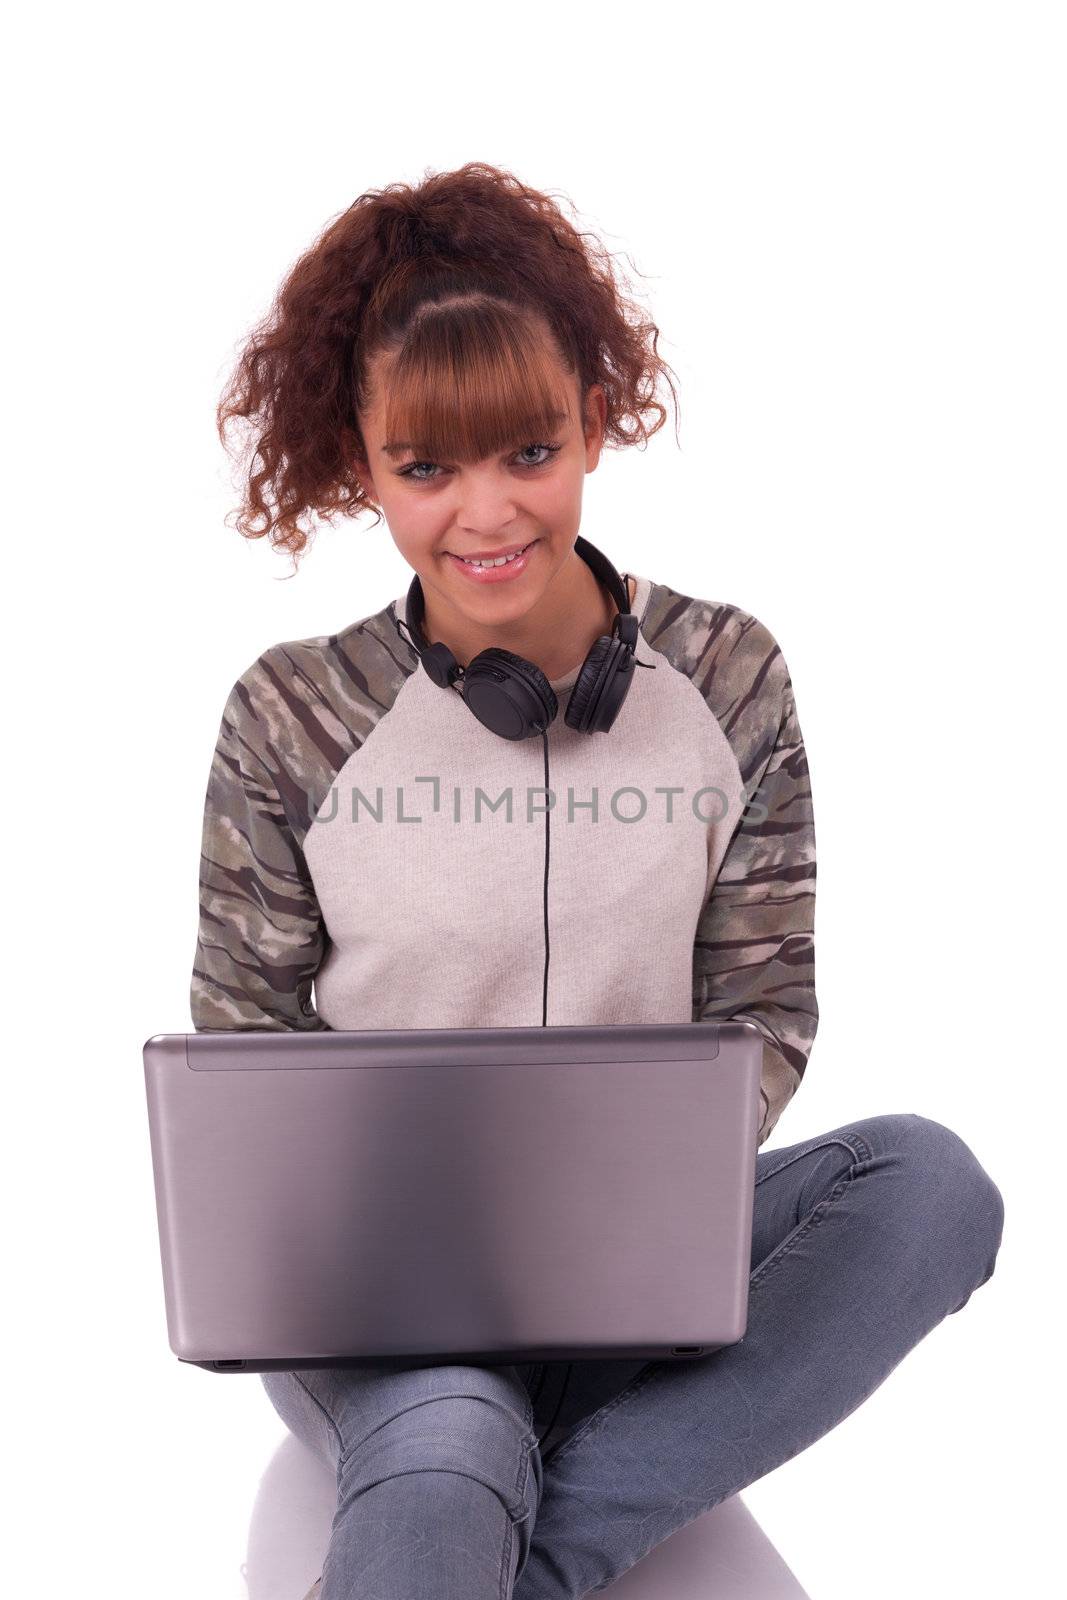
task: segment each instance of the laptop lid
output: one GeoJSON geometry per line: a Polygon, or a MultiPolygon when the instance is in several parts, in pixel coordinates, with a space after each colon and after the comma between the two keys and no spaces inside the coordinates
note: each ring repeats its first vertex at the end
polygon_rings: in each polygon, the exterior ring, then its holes
{"type": "Polygon", "coordinates": [[[693,1357],[741,1339],[747,1320],[762,1038],[752,1022],[378,1031],[224,1031],[152,1036],[143,1051],[169,1344],[180,1360],[217,1371],[257,1371],[378,1361],[431,1362],[693,1357]]]}

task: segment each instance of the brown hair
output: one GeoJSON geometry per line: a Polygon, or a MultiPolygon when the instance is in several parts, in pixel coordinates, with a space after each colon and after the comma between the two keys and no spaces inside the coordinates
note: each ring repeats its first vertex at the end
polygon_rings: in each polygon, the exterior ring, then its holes
{"type": "Polygon", "coordinates": [[[657,352],[658,328],[619,292],[609,253],[567,220],[551,199],[498,168],[473,161],[453,172],[427,175],[417,187],[396,183],[364,193],[333,221],[287,274],[269,314],[250,334],[217,409],[217,426],[225,447],[227,425],[236,417],[252,423],[252,466],[235,526],[247,539],[265,537],[297,559],[310,539],[298,522],[305,510],[356,516],[367,507],[380,516],[352,469],[367,458],[357,414],[366,407],[370,365],[379,352],[392,356],[387,403],[387,440],[408,440],[421,459],[479,460],[516,442],[531,443],[561,419],[558,380],[545,356],[545,328],[565,369],[578,375],[580,395],[599,382],[606,397],[605,447],[644,442],[663,425],[667,413],[654,394],[662,374],[678,406],[669,368],[657,352]]]}

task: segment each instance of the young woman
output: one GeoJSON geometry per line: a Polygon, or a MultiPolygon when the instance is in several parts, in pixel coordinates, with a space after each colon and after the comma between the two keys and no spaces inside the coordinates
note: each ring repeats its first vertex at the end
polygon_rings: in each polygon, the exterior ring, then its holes
{"type": "MultiPolygon", "coordinates": [[[[813,958],[815,847],[808,771],[789,674],[768,628],[734,605],[686,597],[652,576],[625,575],[578,533],[584,482],[604,447],[642,441],[662,425],[656,332],[620,294],[609,260],[547,198],[493,167],[476,164],[360,196],[291,271],[269,322],[249,340],[219,417],[255,419],[256,460],[239,529],[300,555],[304,512],[377,510],[414,575],[406,596],[334,634],[271,646],[236,681],[224,711],[207,790],[201,868],[201,919],[190,1003],[196,1029],[472,1027],[750,1019],[764,1038],[758,1145],[763,1146],[801,1080],[817,1026],[813,958]],[[478,810],[477,793],[541,796],[542,804],[478,810]]],[[[861,1404],[916,1344],[992,1275],[1004,1224],[1001,1193],[965,1143],[946,1126],[913,1114],[880,1114],[757,1156],[749,1320],[744,1340],[694,1361],[318,1368],[262,1375],[269,1398],[289,1427],[337,1471],[338,1503],[321,1598],[572,1600],[609,1584],[673,1531],[797,1454],[861,1404]]]]}

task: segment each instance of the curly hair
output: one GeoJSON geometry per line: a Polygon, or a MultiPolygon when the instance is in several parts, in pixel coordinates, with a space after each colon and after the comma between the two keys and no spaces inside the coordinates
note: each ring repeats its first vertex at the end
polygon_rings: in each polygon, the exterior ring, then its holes
{"type": "Polygon", "coordinates": [[[566,219],[552,199],[500,169],[474,161],[452,172],[428,174],[418,186],[396,183],[362,194],[332,222],[286,275],[268,315],[249,335],[217,409],[217,427],[225,448],[228,424],[240,418],[254,437],[247,480],[235,525],[246,539],[266,537],[297,560],[314,530],[299,525],[304,512],[356,516],[367,508],[382,516],[353,471],[368,458],[358,419],[368,400],[372,364],[381,353],[390,357],[386,438],[402,438],[423,458],[473,461],[551,428],[564,408],[544,337],[566,371],[577,375],[583,400],[590,385],[602,384],[606,399],[605,447],[643,443],[665,423],[666,410],[654,396],[661,375],[677,400],[668,365],[657,353],[658,328],[619,289],[608,251],[566,219]]]}

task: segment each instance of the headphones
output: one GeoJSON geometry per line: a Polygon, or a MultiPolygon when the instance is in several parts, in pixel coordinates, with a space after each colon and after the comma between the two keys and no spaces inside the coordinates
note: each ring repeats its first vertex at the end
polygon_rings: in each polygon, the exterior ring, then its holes
{"type": "MultiPolygon", "coordinates": [[[[504,648],[491,647],[481,651],[464,669],[444,643],[428,644],[423,631],[425,608],[421,582],[416,572],[408,591],[406,607],[412,644],[431,680],[438,686],[455,688],[460,679],[464,686],[460,696],[483,725],[506,740],[519,740],[544,733],[558,714],[558,700],[545,674],[535,664],[504,648]]],[[[651,665],[634,660],[639,624],[631,611],[627,586],[607,557],[579,534],[574,548],[613,597],[618,609],[610,636],[600,636],[589,650],[574,684],[564,719],[566,726],[586,733],[607,732],[614,723],[633,681],[633,667],[651,665]]],[[[394,616],[398,633],[403,624],[394,616]]]]}

